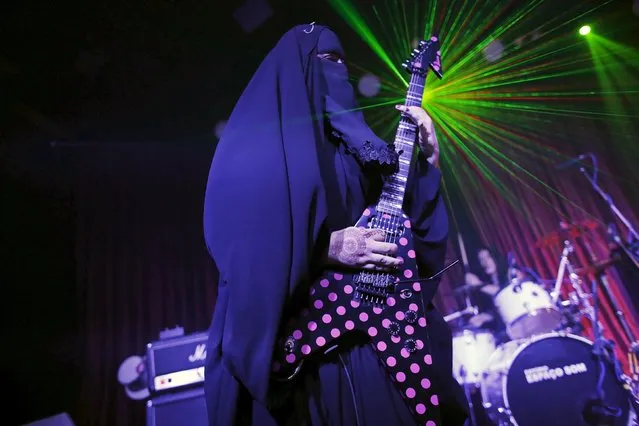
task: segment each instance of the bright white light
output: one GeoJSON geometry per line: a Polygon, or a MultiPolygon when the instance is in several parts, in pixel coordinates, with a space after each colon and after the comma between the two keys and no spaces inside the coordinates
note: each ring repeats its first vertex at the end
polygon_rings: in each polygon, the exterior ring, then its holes
{"type": "Polygon", "coordinates": [[[364,74],[360,79],[358,83],[358,89],[361,94],[366,97],[372,97],[376,96],[379,92],[381,87],[380,81],[378,77],[372,74],[364,74]]]}
{"type": "Polygon", "coordinates": [[[484,56],[488,62],[495,62],[503,57],[504,47],[503,43],[498,39],[496,39],[489,43],[483,50],[484,56]]]}
{"type": "Polygon", "coordinates": [[[221,139],[222,134],[227,122],[226,120],[221,120],[216,124],[214,132],[216,137],[219,139],[221,139]]]}

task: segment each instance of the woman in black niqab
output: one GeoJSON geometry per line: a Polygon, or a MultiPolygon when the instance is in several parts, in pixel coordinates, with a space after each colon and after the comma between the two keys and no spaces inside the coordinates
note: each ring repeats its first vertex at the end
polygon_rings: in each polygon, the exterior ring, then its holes
{"type": "MultiPolygon", "coordinates": [[[[220,273],[218,295],[208,342],[205,386],[210,425],[244,425],[267,426],[276,424],[351,425],[414,424],[406,408],[368,346],[350,348],[347,355],[350,374],[345,376],[346,368],[329,362],[319,368],[298,392],[308,404],[300,411],[299,404],[275,413],[266,409],[273,397],[269,381],[271,360],[277,332],[287,304],[308,285],[326,250],[331,233],[352,225],[364,209],[379,193],[382,174],[394,171],[397,166],[397,153],[374,134],[356,109],[355,95],[342,60],[344,56],[338,39],[330,29],[316,25],[303,25],[288,31],[263,61],[236,105],[215,152],[207,185],[204,214],[205,241],[220,273]],[[352,398],[359,400],[356,411],[352,398]]],[[[447,232],[447,216],[439,191],[440,173],[422,157],[414,171],[412,192],[420,195],[406,201],[413,225],[421,272],[427,274],[440,268],[443,262],[447,232]]],[[[444,349],[442,365],[447,365],[448,355],[444,349]]]]}

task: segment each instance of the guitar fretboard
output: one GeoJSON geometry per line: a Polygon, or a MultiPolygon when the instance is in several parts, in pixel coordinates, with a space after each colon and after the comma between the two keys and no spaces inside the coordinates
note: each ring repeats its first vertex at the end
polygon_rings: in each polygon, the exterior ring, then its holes
{"type": "MultiPolygon", "coordinates": [[[[402,116],[400,119],[394,142],[396,150],[399,154],[399,167],[397,172],[387,177],[385,180],[380,198],[377,207],[379,211],[393,215],[397,215],[401,214],[404,197],[418,129],[416,125],[409,118],[402,116]]],[[[413,73],[407,90],[405,106],[421,106],[425,84],[425,76],[420,73],[413,73]]]]}

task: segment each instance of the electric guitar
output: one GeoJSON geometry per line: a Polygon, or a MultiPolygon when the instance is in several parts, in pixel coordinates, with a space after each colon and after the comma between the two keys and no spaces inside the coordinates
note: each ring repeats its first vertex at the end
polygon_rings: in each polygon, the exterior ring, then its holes
{"type": "MultiPolygon", "coordinates": [[[[365,209],[355,226],[382,229],[386,236],[385,241],[398,244],[398,254],[405,262],[393,272],[349,272],[326,271],[311,285],[308,299],[295,316],[283,326],[275,349],[272,367],[273,378],[279,381],[290,381],[298,374],[306,360],[314,355],[325,354],[338,347],[340,338],[350,333],[366,333],[378,357],[419,424],[433,426],[440,424],[438,397],[431,385],[433,361],[429,348],[425,310],[421,289],[423,280],[419,279],[411,231],[411,223],[402,208],[418,127],[407,117],[402,116],[395,137],[395,146],[399,155],[398,171],[385,179],[381,194],[377,202],[365,209]]],[[[403,66],[411,75],[405,102],[406,106],[421,106],[428,68],[442,79],[438,38],[434,36],[429,40],[421,42],[403,66]]]]}

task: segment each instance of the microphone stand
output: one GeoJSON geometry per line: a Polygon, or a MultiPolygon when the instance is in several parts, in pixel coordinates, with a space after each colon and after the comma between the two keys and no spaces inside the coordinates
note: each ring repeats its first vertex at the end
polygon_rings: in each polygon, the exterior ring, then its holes
{"type": "MultiPolygon", "coordinates": [[[[597,271],[595,274],[596,281],[600,282],[604,291],[614,310],[616,318],[621,326],[630,344],[629,354],[632,359],[630,365],[634,385],[632,387],[635,402],[639,397],[638,393],[639,389],[638,377],[639,379],[639,372],[636,365],[639,358],[639,342],[632,332],[627,321],[624,313],[620,308],[617,298],[613,295],[603,271],[597,271]]],[[[595,192],[599,194],[606,203],[615,216],[626,226],[633,240],[639,240],[639,234],[634,228],[630,222],[616,206],[611,196],[602,189],[598,184],[598,166],[596,156],[590,153],[594,168],[592,176],[586,171],[585,166],[580,165],[579,170],[591,185],[595,192]]],[[[630,257],[634,262],[636,266],[639,261],[634,255],[630,257]]],[[[596,299],[592,301],[596,304],[596,299]]],[[[596,296],[596,292],[593,296],[596,296]]]]}

